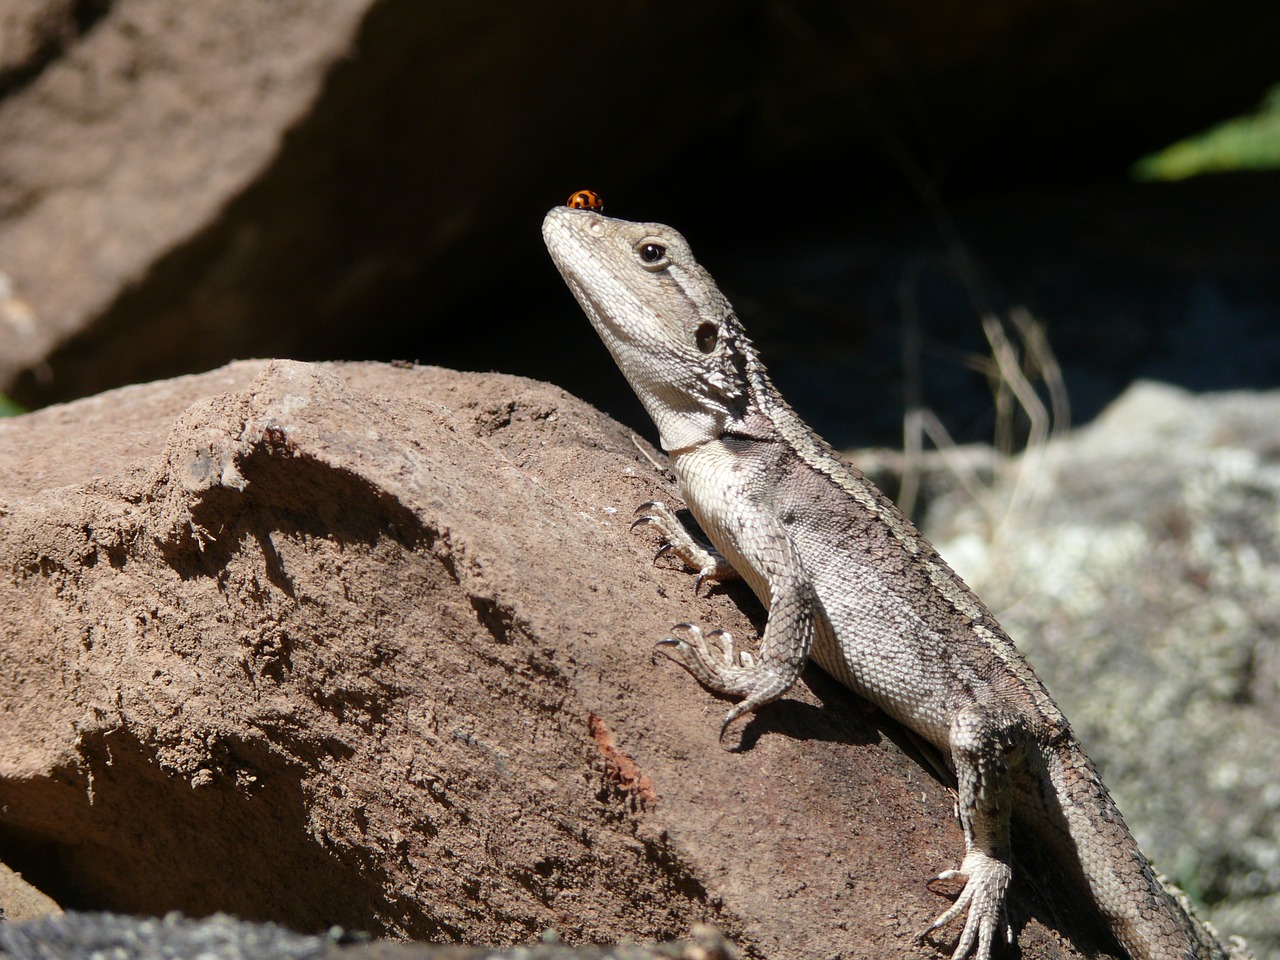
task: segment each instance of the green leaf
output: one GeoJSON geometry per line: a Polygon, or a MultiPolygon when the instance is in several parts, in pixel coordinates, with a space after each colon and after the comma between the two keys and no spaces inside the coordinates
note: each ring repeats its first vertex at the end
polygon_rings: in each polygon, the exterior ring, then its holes
{"type": "Polygon", "coordinates": [[[1197,135],[1177,142],[1138,161],[1131,168],[1132,177],[1141,181],[1170,181],[1213,172],[1280,169],[1280,85],[1272,88],[1256,112],[1225,121],[1197,135]]]}

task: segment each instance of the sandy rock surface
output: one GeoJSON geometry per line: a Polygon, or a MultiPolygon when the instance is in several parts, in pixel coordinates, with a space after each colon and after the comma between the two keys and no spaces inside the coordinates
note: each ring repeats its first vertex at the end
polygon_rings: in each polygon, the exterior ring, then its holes
{"type": "MultiPolygon", "coordinates": [[[[315,932],[334,924],[402,938],[505,943],[531,940],[550,926],[572,941],[679,937],[701,920],[717,924],[752,956],[936,954],[912,939],[947,902],[924,883],[962,849],[949,789],[927,771],[898,732],[817,671],[745,729],[746,751],[728,752],[716,739],[726,704],[649,652],[671,623],[688,618],[750,636],[761,613],[744,591],[695,598],[690,575],[651,560],[655,544],[626,530],[635,503],[672,493],[620,426],[556,388],[517,378],[381,366],[243,362],[200,376],[135,387],[0,423],[0,762],[1,848],[10,862],[67,907],[200,915],[217,909],[315,932]]],[[[1099,936],[1089,913],[1030,849],[1024,863],[1038,880],[1017,887],[1012,905],[1025,957],[1071,953],[1067,932],[1088,948],[1099,936]]]]}

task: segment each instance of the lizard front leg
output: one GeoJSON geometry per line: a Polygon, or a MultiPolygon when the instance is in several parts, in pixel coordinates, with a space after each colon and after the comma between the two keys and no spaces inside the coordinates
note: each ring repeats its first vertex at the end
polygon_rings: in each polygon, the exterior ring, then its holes
{"type": "Polygon", "coordinates": [[[698,571],[698,577],[695,583],[695,595],[705,581],[723,582],[740,576],[727,559],[712,547],[699,541],[680,521],[668,505],[660,501],[649,501],[640,505],[635,512],[636,519],[631,523],[631,529],[644,525],[651,525],[660,533],[661,546],[655,560],[668,552],[674,553],[690,569],[698,571]]]}
{"type": "MultiPolygon", "coordinates": [[[[758,655],[735,650],[732,635],[720,629],[705,635],[693,624],[678,624],[673,630],[684,634],[660,640],[657,650],[681,665],[703,684],[715,691],[745,698],[731,709],[721,727],[721,737],[735,719],[778,698],[797,681],[814,642],[818,602],[796,551],[781,524],[762,511],[742,528],[751,531],[749,542],[737,544],[756,576],[749,578],[754,585],[761,581],[767,586],[760,598],[770,608],[758,655]],[[716,639],[721,650],[712,650],[707,639],[716,639]]],[[[700,568],[698,584],[709,578],[724,579],[722,571],[735,569],[719,554],[704,550],[684,530],[684,539],[702,551],[685,560],[691,567],[700,568]]],[[[668,510],[658,522],[668,542],[677,540],[665,525],[676,520],[668,510]]],[[[676,552],[684,559],[689,546],[676,546],[676,552]]],[[[644,505],[651,517],[653,505],[644,505]]]]}
{"type": "Polygon", "coordinates": [[[1012,929],[1008,922],[1005,901],[1011,875],[1010,820],[1013,800],[1009,760],[1025,748],[1026,734],[1021,724],[975,706],[960,710],[950,726],[950,749],[958,783],[958,813],[965,840],[965,856],[959,869],[944,871],[937,879],[963,878],[965,885],[955,903],[929,926],[925,935],[964,915],[965,923],[952,960],[962,960],[975,950],[976,960],[989,960],[994,939],[999,935],[1012,944],[1012,929]]]}

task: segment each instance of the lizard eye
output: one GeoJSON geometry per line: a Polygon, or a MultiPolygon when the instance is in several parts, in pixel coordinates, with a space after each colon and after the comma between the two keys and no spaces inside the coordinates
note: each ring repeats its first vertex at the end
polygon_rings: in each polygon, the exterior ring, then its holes
{"type": "Polygon", "coordinates": [[[637,252],[642,262],[647,269],[657,270],[666,266],[666,247],[660,244],[652,242],[645,242],[637,247],[637,252]]]}
{"type": "Polygon", "coordinates": [[[712,321],[705,321],[697,327],[695,334],[695,340],[699,350],[705,354],[711,353],[716,347],[718,340],[718,328],[712,321]]]}

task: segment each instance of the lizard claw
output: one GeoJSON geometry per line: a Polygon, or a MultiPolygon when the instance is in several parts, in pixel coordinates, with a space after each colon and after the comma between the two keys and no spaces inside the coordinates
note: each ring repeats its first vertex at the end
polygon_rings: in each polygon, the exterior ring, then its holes
{"type": "Polygon", "coordinates": [[[664,502],[651,500],[639,505],[633,513],[634,519],[630,525],[630,530],[634,531],[637,527],[645,525],[656,525],[663,528],[669,516],[674,516],[664,502]]]}
{"type": "MultiPolygon", "coordinates": [[[[661,655],[689,669],[688,663],[685,658],[690,645],[687,640],[672,636],[656,642],[652,657],[653,663],[661,655]]],[[[701,641],[701,630],[695,625],[688,622],[682,622],[674,625],[671,629],[673,633],[677,631],[689,631],[701,641]]]]}
{"type": "Polygon", "coordinates": [[[732,636],[721,629],[706,635],[693,623],[683,622],[674,625],[671,632],[687,633],[687,637],[668,636],[656,644],[654,654],[661,654],[682,666],[704,684],[714,689],[721,689],[720,674],[727,669],[733,669],[732,636]],[[718,658],[706,642],[712,636],[717,640],[720,648],[718,658]]]}
{"type": "Polygon", "coordinates": [[[736,719],[779,697],[794,681],[794,675],[771,668],[748,651],[736,651],[732,635],[726,631],[716,630],[704,635],[698,627],[688,622],[673,626],[673,633],[680,632],[685,636],[669,636],[655,645],[654,656],[661,654],[679,664],[705,686],[717,692],[744,698],[730,710],[719,731],[722,743],[729,727],[736,719]],[[716,640],[714,647],[707,641],[716,640]]]}
{"type": "Polygon", "coordinates": [[[733,722],[749,711],[748,701],[744,700],[737,704],[728,712],[719,732],[719,743],[724,747],[725,736],[733,722]]]}
{"type": "Polygon", "coordinates": [[[660,537],[661,546],[654,560],[673,552],[689,569],[698,571],[695,587],[695,597],[699,594],[703,584],[708,581],[722,581],[736,577],[737,573],[729,562],[713,549],[698,541],[681,522],[675,512],[664,501],[646,501],[637,508],[629,528],[633,531],[640,526],[653,526],[660,537]]]}

